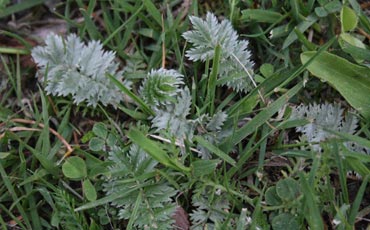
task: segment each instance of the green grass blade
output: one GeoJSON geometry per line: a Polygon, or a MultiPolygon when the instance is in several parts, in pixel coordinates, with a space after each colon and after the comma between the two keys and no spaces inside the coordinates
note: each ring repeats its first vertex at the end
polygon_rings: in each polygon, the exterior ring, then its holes
{"type": "Polygon", "coordinates": [[[24,221],[27,227],[27,229],[32,229],[30,222],[26,213],[24,209],[20,203],[19,197],[17,197],[18,192],[17,194],[15,191],[11,181],[10,181],[9,177],[4,169],[1,160],[0,163],[0,175],[2,179],[2,181],[7,189],[10,195],[15,203],[12,205],[15,205],[18,211],[21,215],[23,217],[23,221],[24,221]]]}
{"type": "Polygon", "coordinates": [[[201,145],[206,148],[213,153],[219,157],[223,160],[229,163],[234,166],[235,166],[236,162],[229,156],[221,150],[215,146],[210,143],[202,137],[200,136],[195,136],[194,139],[196,141],[201,145]]]}
{"type": "Polygon", "coordinates": [[[365,193],[370,176],[370,175],[367,175],[363,180],[363,181],[357,193],[355,200],[352,205],[348,219],[348,223],[352,226],[354,227],[354,226],[359,209],[362,202],[363,197],[365,193]]]}
{"type": "Polygon", "coordinates": [[[148,185],[143,184],[141,185],[137,185],[139,186],[126,190],[128,191],[121,193],[115,193],[111,195],[107,196],[104,197],[98,200],[88,203],[85,204],[73,210],[77,212],[80,211],[82,211],[88,209],[89,209],[102,205],[104,205],[117,199],[123,198],[124,197],[130,194],[136,190],[140,189],[140,188],[148,185]]]}
{"type": "MultiPolygon", "coordinates": [[[[1,210],[13,220],[15,220],[13,221],[18,224],[21,229],[27,229],[27,227],[9,210],[5,206],[0,203],[0,210],[1,210]]],[[[3,228],[5,228],[5,230],[10,230],[7,228],[7,224],[3,223],[5,224],[0,226],[3,228]]],[[[1,224],[4,224],[1,222],[5,222],[3,221],[4,220],[0,221],[1,224]]],[[[1,214],[0,216],[1,218],[1,214]]]]}
{"type": "Polygon", "coordinates": [[[134,101],[140,105],[143,110],[149,114],[154,116],[155,114],[152,109],[151,109],[147,106],[143,100],[142,100],[137,96],[133,93],[126,87],[113,76],[109,74],[107,75],[110,80],[114,82],[114,83],[121,91],[127,95],[134,101]]]}
{"type": "Polygon", "coordinates": [[[324,225],[321,217],[319,208],[316,204],[315,197],[316,197],[313,190],[311,185],[309,185],[303,173],[300,173],[300,180],[302,188],[303,193],[305,198],[305,204],[308,208],[308,212],[305,216],[308,223],[311,229],[323,230],[324,229],[324,225]]]}
{"type": "Polygon", "coordinates": [[[151,156],[160,163],[166,166],[174,169],[177,170],[185,172],[190,172],[191,169],[183,165],[176,159],[171,159],[169,156],[164,150],[159,147],[157,143],[149,139],[140,131],[138,129],[132,128],[127,134],[127,135],[133,142],[139,146],[144,150],[151,156]]]}
{"type": "Polygon", "coordinates": [[[221,144],[221,148],[226,152],[230,151],[232,147],[236,145],[266,122],[288,102],[290,98],[297,94],[299,90],[303,87],[303,83],[299,83],[291,89],[274,102],[264,109],[258,114],[254,118],[241,128],[235,131],[235,133],[231,135],[228,139],[221,144]]]}
{"type": "Polygon", "coordinates": [[[152,2],[151,0],[143,0],[143,3],[146,8],[148,12],[161,27],[162,24],[162,19],[160,11],[158,10],[152,2]]]}
{"type": "Polygon", "coordinates": [[[140,191],[138,194],[133,210],[129,219],[129,221],[127,225],[126,229],[129,230],[133,229],[133,225],[137,218],[138,211],[140,206],[140,204],[142,201],[143,191],[140,191]]]}
{"type": "Polygon", "coordinates": [[[216,85],[217,81],[217,77],[219,70],[221,55],[221,46],[219,45],[218,44],[215,48],[215,56],[213,61],[212,70],[208,81],[207,92],[206,101],[206,105],[209,105],[209,112],[211,116],[214,114],[215,107],[214,103],[215,97],[216,85]]]}
{"type": "Polygon", "coordinates": [[[0,48],[0,53],[3,54],[13,54],[22,55],[26,55],[30,53],[30,51],[26,49],[17,48],[1,47],[0,48]]]}
{"type": "Polygon", "coordinates": [[[102,45],[107,45],[109,41],[113,39],[116,35],[124,29],[130,22],[136,18],[136,17],[144,7],[145,6],[140,6],[130,17],[129,19],[125,20],[125,22],[115,30],[102,42],[104,44],[102,45]]]}
{"type": "Polygon", "coordinates": [[[343,199],[346,204],[349,204],[349,194],[348,189],[346,175],[347,177],[347,171],[345,170],[341,155],[339,152],[338,143],[333,140],[333,141],[327,144],[327,152],[325,151],[324,153],[328,154],[333,153],[335,162],[337,166],[338,170],[339,177],[341,188],[343,199]]]}
{"type": "Polygon", "coordinates": [[[10,6],[5,9],[0,11],[0,18],[6,17],[10,15],[27,9],[41,4],[47,0],[29,0],[27,1],[23,1],[16,4],[14,4],[10,6]]]}

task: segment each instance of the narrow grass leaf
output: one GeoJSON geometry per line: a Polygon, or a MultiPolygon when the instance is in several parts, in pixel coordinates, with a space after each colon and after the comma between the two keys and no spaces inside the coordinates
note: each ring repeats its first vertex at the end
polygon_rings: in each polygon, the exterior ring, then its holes
{"type": "Polygon", "coordinates": [[[107,75],[109,78],[109,79],[114,82],[114,83],[119,89],[142,107],[143,111],[147,112],[149,114],[154,116],[155,114],[152,109],[149,108],[149,106],[147,106],[143,100],[142,100],[132,92],[120,82],[113,76],[109,74],[107,75]]]}
{"type": "Polygon", "coordinates": [[[158,25],[162,25],[162,19],[161,14],[157,8],[155,6],[151,0],[143,0],[143,4],[144,4],[147,10],[147,11],[154,19],[158,24],[158,25]]]}
{"type": "Polygon", "coordinates": [[[133,229],[134,222],[136,221],[138,213],[139,208],[142,201],[143,192],[141,190],[138,194],[133,210],[129,219],[129,221],[127,225],[126,229],[129,230],[133,229]]]}
{"type": "Polygon", "coordinates": [[[0,18],[6,17],[12,14],[25,10],[30,8],[41,4],[47,0],[32,0],[30,1],[25,1],[19,2],[10,6],[5,9],[0,11],[0,18]]]}
{"type": "Polygon", "coordinates": [[[349,204],[349,195],[347,183],[347,172],[344,167],[343,161],[339,152],[338,143],[334,140],[329,143],[327,143],[326,152],[327,150],[326,154],[328,154],[332,153],[334,157],[334,159],[338,169],[339,179],[340,182],[343,199],[345,203],[349,204]]]}
{"type": "Polygon", "coordinates": [[[214,114],[214,107],[215,93],[216,89],[217,77],[219,70],[220,63],[221,57],[221,47],[220,45],[216,45],[215,49],[215,53],[213,61],[212,72],[211,70],[210,76],[208,81],[207,92],[206,101],[206,105],[209,105],[209,112],[211,116],[214,114]]]}
{"type": "Polygon", "coordinates": [[[102,205],[104,205],[115,200],[126,196],[129,195],[136,190],[142,187],[147,186],[145,185],[139,185],[135,187],[124,192],[120,193],[115,193],[113,194],[92,202],[88,203],[85,204],[73,210],[77,212],[92,208],[102,205]]]}
{"type": "Polygon", "coordinates": [[[299,4],[298,0],[290,0],[290,5],[292,14],[295,20],[295,21],[300,22],[301,18],[300,20],[300,13],[299,4]]]}
{"type": "MultiPolygon", "coordinates": [[[[313,13],[307,17],[301,22],[300,22],[296,28],[301,32],[304,32],[318,20],[318,17],[313,13]]],[[[285,49],[289,47],[292,43],[296,41],[298,37],[294,31],[294,30],[292,31],[291,31],[287,38],[284,41],[282,49],[285,49]]]]}
{"type": "Polygon", "coordinates": [[[97,27],[93,21],[94,17],[92,17],[93,11],[94,8],[96,4],[96,0],[90,0],[89,3],[88,7],[86,10],[83,8],[80,9],[80,11],[84,17],[84,29],[86,29],[91,39],[97,40],[98,39],[103,36],[101,36],[97,27]]]}
{"type": "Polygon", "coordinates": [[[245,125],[239,129],[235,131],[235,133],[231,135],[228,139],[221,144],[222,148],[226,152],[230,151],[232,147],[239,143],[245,138],[256,130],[267,121],[287,103],[291,97],[298,93],[298,91],[303,87],[302,83],[299,83],[288,91],[288,92],[283,95],[274,102],[264,109],[245,125]]]}
{"type": "MultiPolygon", "coordinates": [[[[362,162],[359,159],[349,156],[345,158],[344,161],[352,170],[359,174],[363,177],[367,177],[365,176],[370,175],[370,168],[367,166],[362,162]]],[[[365,155],[364,153],[363,155],[365,155]]]]}
{"type": "Polygon", "coordinates": [[[23,218],[23,220],[28,229],[32,229],[31,225],[29,221],[28,216],[19,201],[20,201],[19,197],[17,197],[17,193],[16,193],[12,184],[12,183],[9,178],[10,178],[3,167],[1,160],[0,163],[0,175],[5,186],[9,193],[9,194],[15,203],[12,204],[15,205],[17,209],[17,210],[23,218]]]}
{"type": "Polygon", "coordinates": [[[320,214],[320,211],[316,203],[315,199],[315,195],[312,188],[308,183],[303,173],[300,173],[300,182],[302,187],[302,191],[304,195],[305,200],[305,204],[308,208],[308,212],[305,216],[306,219],[311,229],[324,229],[324,225],[320,214]]]}
{"type": "Polygon", "coordinates": [[[279,13],[274,11],[269,10],[257,9],[248,9],[242,11],[242,15],[240,18],[240,20],[244,21],[244,22],[253,20],[258,22],[267,23],[274,23],[278,21],[284,16],[279,13]]]}
{"type": "Polygon", "coordinates": [[[202,137],[200,136],[195,136],[194,139],[196,141],[201,145],[206,148],[213,153],[219,157],[223,160],[234,166],[235,166],[236,163],[234,159],[233,159],[221,150],[212,144],[210,143],[202,137]]]}
{"type": "Polygon", "coordinates": [[[336,135],[343,138],[343,139],[355,142],[359,144],[364,147],[370,148],[370,140],[354,135],[348,133],[342,132],[341,132],[324,127],[321,127],[323,130],[336,135]]]}
{"type": "Polygon", "coordinates": [[[127,134],[127,135],[132,141],[143,149],[151,156],[156,160],[162,164],[173,169],[185,172],[189,172],[190,168],[186,167],[180,163],[177,159],[171,159],[167,153],[157,145],[159,144],[147,138],[142,132],[137,129],[133,128],[131,128],[131,129],[127,134]]]}
{"type": "Polygon", "coordinates": [[[358,189],[356,197],[352,205],[349,215],[348,219],[348,223],[352,226],[354,226],[356,219],[356,217],[359,211],[360,206],[362,202],[363,197],[365,193],[370,176],[370,174],[368,174],[363,180],[363,181],[359,189],[358,189]]]}

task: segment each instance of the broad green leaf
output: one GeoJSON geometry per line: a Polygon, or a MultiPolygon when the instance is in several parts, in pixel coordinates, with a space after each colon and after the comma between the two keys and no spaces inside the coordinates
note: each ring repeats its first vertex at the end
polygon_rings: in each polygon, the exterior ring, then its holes
{"type": "Polygon", "coordinates": [[[341,39],[354,46],[361,48],[366,49],[366,47],[364,43],[358,39],[354,37],[348,33],[343,33],[340,35],[340,39],[341,39]]]}
{"type": "Polygon", "coordinates": [[[366,48],[366,45],[360,40],[353,36],[348,33],[342,33],[339,38],[339,43],[342,49],[346,52],[350,54],[358,63],[362,63],[364,59],[365,60],[370,60],[370,50],[366,48]]]}
{"type": "Polygon", "coordinates": [[[94,125],[92,130],[94,134],[98,137],[105,139],[106,138],[108,133],[107,128],[105,124],[101,122],[99,122],[94,125]]]}
{"type": "Polygon", "coordinates": [[[68,178],[73,179],[77,179],[75,180],[81,179],[87,176],[87,171],[85,161],[81,158],[77,156],[73,156],[68,158],[67,159],[62,166],[62,171],[64,175],[68,178]]]}
{"type": "Polygon", "coordinates": [[[288,201],[292,201],[298,198],[298,197],[301,193],[300,184],[299,186],[298,182],[291,178],[285,178],[287,179],[280,180],[276,185],[276,192],[279,197],[283,200],[288,201]]]}
{"type": "MultiPolygon", "coordinates": [[[[327,52],[323,52],[314,59],[307,68],[313,75],[329,83],[357,110],[366,118],[370,120],[370,103],[369,99],[370,91],[370,68],[364,67],[351,63],[345,59],[327,52]]],[[[305,63],[316,54],[316,51],[309,51],[301,54],[301,60],[303,64],[305,63]]]]}
{"type": "Polygon", "coordinates": [[[83,181],[83,191],[85,198],[89,201],[95,201],[97,199],[97,195],[96,190],[94,186],[89,179],[87,179],[83,181]]]}
{"type": "Polygon", "coordinates": [[[342,31],[345,32],[350,31],[356,28],[357,27],[358,19],[358,18],[355,12],[350,8],[346,6],[344,6],[341,11],[340,17],[341,19],[342,27],[342,31]]]}

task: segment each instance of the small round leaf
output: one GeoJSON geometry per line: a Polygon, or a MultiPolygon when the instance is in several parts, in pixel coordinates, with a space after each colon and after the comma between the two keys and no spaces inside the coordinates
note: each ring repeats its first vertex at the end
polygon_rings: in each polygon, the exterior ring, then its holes
{"type": "Polygon", "coordinates": [[[358,22],[358,18],[355,12],[350,8],[346,6],[344,6],[341,11],[341,15],[340,13],[341,18],[342,28],[343,32],[351,31],[354,30],[357,26],[358,22]]]}
{"type": "Polygon", "coordinates": [[[272,226],[273,230],[295,230],[300,229],[299,226],[298,222],[296,219],[296,217],[289,213],[283,213],[274,217],[272,221],[272,226]]]}
{"type": "Polygon", "coordinates": [[[272,64],[268,63],[264,63],[260,68],[260,71],[265,78],[266,76],[266,78],[271,76],[274,72],[274,66],[272,64]]]}
{"type": "Polygon", "coordinates": [[[276,191],[276,186],[271,186],[273,187],[268,188],[265,195],[265,199],[267,204],[271,206],[277,206],[282,204],[282,200],[281,199],[278,195],[276,191]]]}
{"type": "Polygon", "coordinates": [[[105,139],[107,137],[108,131],[106,125],[104,123],[98,122],[100,123],[96,123],[93,127],[93,130],[92,130],[95,135],[102,138],[103,139],[105,139]]]}
{"type": "Polygon", "coordinates": [[[83,181],[83,192],[85,196],[88,201],[95,201],[97,199],[97,195],[95,187],[93,185],[89,179],[87,179],[83,181]]]}
{"type": "Polygon", "coordinates": [[[104,148],[105,142],[104,140],[98,137],[93,137],[89,142],[89,148],[93,151],[100,151],[104,148]]]}
{"type": "Polygon", "coordinates": [[[292,201],[296,199],[301,193],[301,191],[300,186],[298,182],[291,178],[285,178],[287,179],[280,180],[276,185],[276,191],[278,196],[283,200],[288,201],[292,201]]]}
{"type": "Polygon", "coordinates": [[[64,175],[68,178],[73,179],[81,179],[87,176],[87,171],[85,161],[81,158],[76,156],[72,156],[67,159],[62,166],[62,171],[64,175]]]}

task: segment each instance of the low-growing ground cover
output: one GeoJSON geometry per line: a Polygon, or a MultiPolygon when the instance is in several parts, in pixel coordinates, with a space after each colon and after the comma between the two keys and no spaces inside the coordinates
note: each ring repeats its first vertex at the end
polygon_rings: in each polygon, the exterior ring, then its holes
{"type": "Polygon", "coordinates": [[[265,229],[368,229],[370,220],[369,180],[370,144],[370,62],[369,40],[370,36],[369,3],[359,1],[296,0],[278,1],[189,1],[128,0],[124,1],[52,1],[34,0],[15,3],[11,1],[0,2],[0,58],[0,223],[1,229],[265,229]]]}

